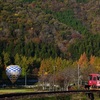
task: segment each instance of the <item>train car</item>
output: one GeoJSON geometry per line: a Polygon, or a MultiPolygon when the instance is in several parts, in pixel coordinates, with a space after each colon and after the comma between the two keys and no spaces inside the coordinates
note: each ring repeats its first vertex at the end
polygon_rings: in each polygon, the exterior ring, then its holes
{"type": "Polygon", "coordinates": [[[100,74],[96,74],[92,73],[94,74],[89,74],[88,86],[94,88],[100,88],[100,74]]]}

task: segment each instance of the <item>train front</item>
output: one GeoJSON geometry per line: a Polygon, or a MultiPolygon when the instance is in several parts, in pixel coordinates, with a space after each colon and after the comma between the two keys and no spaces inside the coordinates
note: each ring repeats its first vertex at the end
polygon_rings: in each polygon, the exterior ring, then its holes
{"type": "Polygon", "coordinates": [[[97,87],[95,88],[100,87],[100,74],[90,74],[89,76],[88,85],[91,87],[97,87]]]}

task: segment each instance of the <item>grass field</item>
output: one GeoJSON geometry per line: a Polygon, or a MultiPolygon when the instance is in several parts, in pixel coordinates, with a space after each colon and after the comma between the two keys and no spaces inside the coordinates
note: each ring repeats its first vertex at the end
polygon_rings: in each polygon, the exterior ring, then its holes
{"type": "MultiPolygon", "coordinates": [[[[87,97],[85,93],[77,93],[79,94],[75,93],[77,94],[67,95],[68,96],[65,95],[64,97],[60,97],[59,95],[59,100],[88,100],[89,99],[88,96],[87,97]],[[71,99],[66,99],[69,98],[71,99]]],[[[20,88],[22,89],[8,88],[10,89],[6,88],[4,89],[0,89],[0,94],[5,94],[9,93],[7,94],[12,93],[18,93],[31,92],[37,92],[33,90],[35,89],[24,89],[20,88]]],[[[54,100],[58,100],[58,97],[50,97],[52,98],[48,97],[41,98],[37,98],[31,99],[33,98],[28,99],[26,97],[24,98],[22,99],[18,99],[21,100],[25,100],[25,99],[26,98],[26,100],[54,100]]],[[[94,93],[95,100],[100,100],[100,98],[98,94],[96,93],[94,93]]]]}
{"type": "Polygon", "coordinates": [[[0,89],[0,94],[13,93],[17,93],[30,92],[34,92],[34,90],[32,89],[0,89]]]}

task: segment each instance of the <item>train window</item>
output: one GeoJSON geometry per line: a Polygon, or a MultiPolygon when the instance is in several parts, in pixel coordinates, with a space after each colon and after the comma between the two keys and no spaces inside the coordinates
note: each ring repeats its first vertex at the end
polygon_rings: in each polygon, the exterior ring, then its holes
{"type": "Polygon", "coordinates": [[[93,77],[93,80],[96,80],[96,77],[93,77]]]}
{"type": "Polygon", "coordinates": [[[100,76],[97,76],[97,80],[100,80],[100,76]]]}

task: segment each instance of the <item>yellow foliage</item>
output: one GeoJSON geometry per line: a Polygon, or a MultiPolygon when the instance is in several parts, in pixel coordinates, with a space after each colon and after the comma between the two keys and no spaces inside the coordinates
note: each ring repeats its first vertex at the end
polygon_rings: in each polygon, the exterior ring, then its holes
{"type": "Polygon", "coordinates": [[[0,28],[0,32],[2,30],[1,26],[0,28]]]}
{"type": "Polygon", "coordinates": [[[79,66],[86,66],[88,62],[88,59],[85,52],[81,55],[81,56],[77,63],[78,63],[79,66]]]}
{"type": "Polygon", "coordinates": [[[89,63],[91,64],[89,65],[93,65],[95,60],[95,56],[93,56],[91,55],[89,63]]]}
{"type": "Polygon", "coordinates": [[[13,14],[16,16],[19,16],[19,14],[17,13],[13,14]]]}

